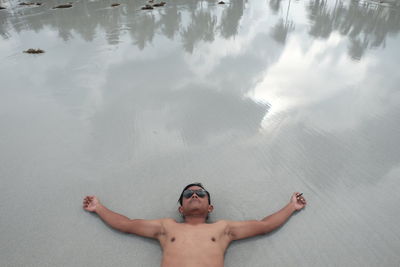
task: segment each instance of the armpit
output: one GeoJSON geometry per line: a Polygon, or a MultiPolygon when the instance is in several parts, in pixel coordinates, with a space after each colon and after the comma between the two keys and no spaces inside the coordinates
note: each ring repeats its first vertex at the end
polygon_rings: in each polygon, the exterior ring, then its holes
{"type": "Polygon", "coordinates": [[[166,231],[167,227],[166,224],[168,224],[170,220],[174,221],[171,219],[161,219],[160,222],[161,223],[161,227],[159,231],[155,234],[155,238],[159,238],[164,237],[167,235],[167,229],[166,231]]]}
{"type": "Polygon", "coordinates": [[[224,223],[224,235],[230,238],[232,238],[233,234],[230,227],[228,222],[226,221],[221,221],[221,223],[224,223]]]}

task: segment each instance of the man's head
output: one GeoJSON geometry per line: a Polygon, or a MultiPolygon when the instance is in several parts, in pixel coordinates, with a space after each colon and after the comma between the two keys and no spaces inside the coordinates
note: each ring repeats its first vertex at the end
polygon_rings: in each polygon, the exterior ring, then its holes
{"type": "Polygon", "coordinates": [[[193,183],[184,187],[184,188],[178,200],[180,204],[179,211],[183,216],[203,216],[207,218],[209,213],[213,210],[213,206],[211,204],[211,200],[209,192],[205,190],[205,189],[201,183],[193,183]]]}

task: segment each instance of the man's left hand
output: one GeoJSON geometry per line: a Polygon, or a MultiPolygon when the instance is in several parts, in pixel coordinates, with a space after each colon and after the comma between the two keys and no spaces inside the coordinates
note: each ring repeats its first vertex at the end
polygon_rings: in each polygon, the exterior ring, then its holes
{"type": "Polygon", "coordinates": [[[305,207],[305,206],[307,203],[305,199],[302,195],[302,193],[296,192],[292,194],[291,200],[291,204],[292,202],[296,210],[300,210],[305,207]]]}

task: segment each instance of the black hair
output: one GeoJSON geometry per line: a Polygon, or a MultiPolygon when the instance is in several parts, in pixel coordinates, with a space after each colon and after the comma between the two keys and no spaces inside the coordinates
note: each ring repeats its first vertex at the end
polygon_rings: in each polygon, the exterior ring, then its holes
{"type": "Polygon", "coordinates": [[[187,189],[193,186],[197,186],[200,187],[205,190],[206,193],[208,197],[208,201],[209,205],[211,204],[211,200],[209,192],[207,191],[201,183],[191,183],[184,187],[184,189],[183,189],[181,194],[178,200],[178,201],[182,207],[183,199],[183,192],[187,189]]]}

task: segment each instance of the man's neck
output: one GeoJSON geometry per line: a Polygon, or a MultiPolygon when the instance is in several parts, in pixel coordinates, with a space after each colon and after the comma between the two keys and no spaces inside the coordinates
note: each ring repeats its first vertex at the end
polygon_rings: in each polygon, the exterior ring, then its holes
{"type": "Polygon", "coordinates": [[[184,221],[185,224],[194,225],[202,224],[206,223],[206,218],[204,216],[192,215],[186,215],[184,221]]]}

